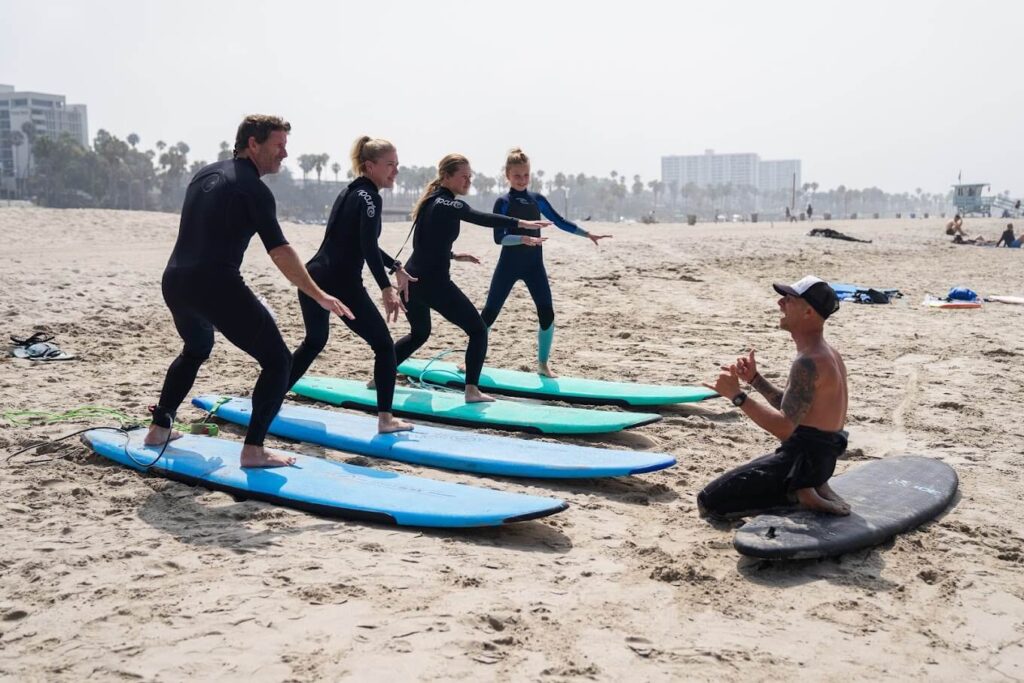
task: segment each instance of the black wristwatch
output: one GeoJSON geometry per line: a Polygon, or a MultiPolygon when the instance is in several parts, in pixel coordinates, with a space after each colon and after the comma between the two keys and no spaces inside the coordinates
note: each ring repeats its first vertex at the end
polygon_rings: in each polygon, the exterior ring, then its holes
{"type": "Polygon", "coordinates": [[[746,393],[741,391],[734,397],[731,400],[734,406],[740,407],[744,404],[748,397],[746,393]]]}

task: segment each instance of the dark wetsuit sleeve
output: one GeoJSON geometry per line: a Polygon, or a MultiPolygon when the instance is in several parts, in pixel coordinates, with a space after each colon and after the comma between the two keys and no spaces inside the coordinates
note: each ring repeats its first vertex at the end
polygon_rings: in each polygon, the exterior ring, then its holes
{"type": "Polygon", "coordinates": [[[506,229],[510,229],[518,225],[518,219],[493,213],[482,212],[472,209],[465,201],[457,200],[449,204],[440,204],[436,205],[435,211],[440,210],[446,212],[455,212],[459,220],[486,227],[506,229]]]}
{"type": "Polygon", "coordinates": [[[379,199],[375,198],[372,203],[361,205],[360,212],[360,246],[368,267],[374,279],[381,290],[391,286],[382,256],[382,252],[378,244],[378,237],[381,226],[381,204],[378,204],[379,199]]]}
{"type": "Polygon", "coordinates": [[[539,194],[534,194],[534,198],[542,214],[559,228],[565,231],[582,236],[588,236],[587,231],[581,228],[572,222],[565,219],[553,208],[546,198],[539,194]]]}
{"type": "Polygon", "coordinates": [[[250,208],[251,219],[254,221],[256,229],[265,247],[268,252],[275,248],[289,244],[276,217],[276,202],[270,189],[264,186],[252,194],[247,196],[250,208]]]}
{"type": "Polygon", "coordinates": [[[397,261],[383,250],[384,249],[379,249],[379,254],[382,262],[387,269],[391,272],[395,271],[395,266],[397,261]]]}

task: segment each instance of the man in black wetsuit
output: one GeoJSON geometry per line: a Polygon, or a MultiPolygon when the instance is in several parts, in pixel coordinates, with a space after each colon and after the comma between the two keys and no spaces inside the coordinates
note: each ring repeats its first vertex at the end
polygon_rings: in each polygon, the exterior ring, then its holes
{"type": "Polygon", "coordinates": [[[826,319],[840,307],[836,294],[827,283],[813,276],[809,276],[791,285],[775,284],[774,288],[781,296],[778,303],[782,313],[780,327],[789,332],[796,345],[797,355],[790,369],[788,384],[784,391],[775,387],[758,373],[753,350],[730,366],[723,366],[715,385],[706,384],[738,407],[760,427],[777,437],[782,442],[774,453],[763,456],[724,474],[706,486],[697,496],[700,515],[715,518],[731,518],[795,503],[814,510],[839,515],[849,514],[850,508],[828,485],[838,457],[847,449],[847,435],[844,430],[848,400],[846,369],[840,354],[823,339],[823,327],[826,319]],[[769,405],[764,405],[740,390],[739,380],[747,382],[764,397],[769,405]]]}
{"type": "Polygon", "coordinates": [[[242,467],[273,467],[293,464],[294,459],[263,448],[263,442],[270,424],[279,409],[289,385],[290,354],[269,311],[246,286],[239,270],[245,251],[254,233],[258,233],[272,260],[285,277],[328,311],[351,318],[351,312],[335,298],[325,293],[313,282],[293,248],[288,243],[277,220],[275,198],[260,176],[277,172],[287,155],[286,146],[290,124],[276,116],[250,115],[242,121],[237,132],[233,159],[214,163],[198,171],[190,182],[183,205],[178,238],[162,278],[162,292],[185,348],[169,367],[158,404],[153,410],[153,422],[145,439],[146,445],[159,445],[182,435],[172,429],[175,412],[191,389],[201,364],[209,357],[214,341],[214,329],[258,361],[262,370],[252,394],[252,416],[241,455],[242,467]]]}

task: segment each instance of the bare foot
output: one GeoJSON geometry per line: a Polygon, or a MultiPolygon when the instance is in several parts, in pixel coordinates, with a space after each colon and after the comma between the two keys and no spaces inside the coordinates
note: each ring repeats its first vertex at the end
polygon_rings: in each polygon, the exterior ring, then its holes
{"type": "Polygon", "coordinates": [[[366,387],[367,389],[374,390],[376,389],[375,381],[371,379],[371,380],[367,382],[366,387]]]}
{"type": "Polygon", "coordinates": [[[846,506],[848,510],[850,507],[848,503],[826,483],[814,489],[820,496],[825,499],[845,507],[846,506]]]}
{"type": "Polygon", "coordinates": [[[463,363],[461,363],[457,366],[457,370],[459,373],[464,375],[466,371],[466,365],[463,361],[463,363]]]}
{"type": "Polygon", "coordinates": [[[465,399],[467,403],[486,402],[492,402],[496,399],[486,394],[482,393],[476,385],[466,385],[465,390],[465,399]]]}
{"type": "Polygon", "coordinates": [[[544,362],[538,361],[538,374],[550,378],[557,378],[558,376],[550,367],[548,363],[544,362]]]}
{"type": "Polygon", "coordinates": [[[296,460],[293,456],[289,456],[272,450],[266,449],[262,446],[257,446],[247,444],[242,447],[240,461],[241,467],[254,468],[265,468],[289,466],[294,464],[296,460]]]}
{"type": "Polygon", "coordinates": [[[849,515],[851,511],[849,505],[844,502],[840,503],[824,498],[812,487],[796,490],[796,497],[801,506],[811,510],[839,516],[849,515]]]}
{"type": "Polygon", "coordinates": [[[412,424],[399,419],[395,418],[392,413],[379,413],[378,418],[378,433],[382,434],[413,430],[414,426],[412,424]]]}
{"type": "Polygon", "coordinates": [[[168,441],[168,435],[170,435],[170,440],[174,440],[183,437],[182,433],[171,428],[166,428],[153,424],[151,424],[147,433],[144,439],[144,445],[151,446],[161,446],[168,441]]]}

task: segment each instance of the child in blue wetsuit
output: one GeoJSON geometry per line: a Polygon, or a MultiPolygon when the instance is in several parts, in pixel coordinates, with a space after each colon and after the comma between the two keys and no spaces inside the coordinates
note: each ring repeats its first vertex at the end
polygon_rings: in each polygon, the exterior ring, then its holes
{"type": "MultiPolygon", "coordinates": [[[[489,329],[493,325],[515,283],[520,280],[524,282],[535,304],[538,317],[538,373],[548,377],[557,377],[548,364],[554,331],[554,313],[549,281],[543,260],[542,243],[547,238],[541,238],[539,229],[501,226],[494,228],[494,241],[502,246],[500,257],[492,278],[486,302],[481,316],[489,329]]],[[[593,235],[559,215],[543,195],[529,190],[530,176],[530,160],[520,148],[513,148],[507,155],[505,173],[510,185],[510,191],[497,199],[493,212],[525,220],[539,220],[542,216],[553,222],[558,228],[589,239],[595,244],[610,235],[593,235]]]]}

